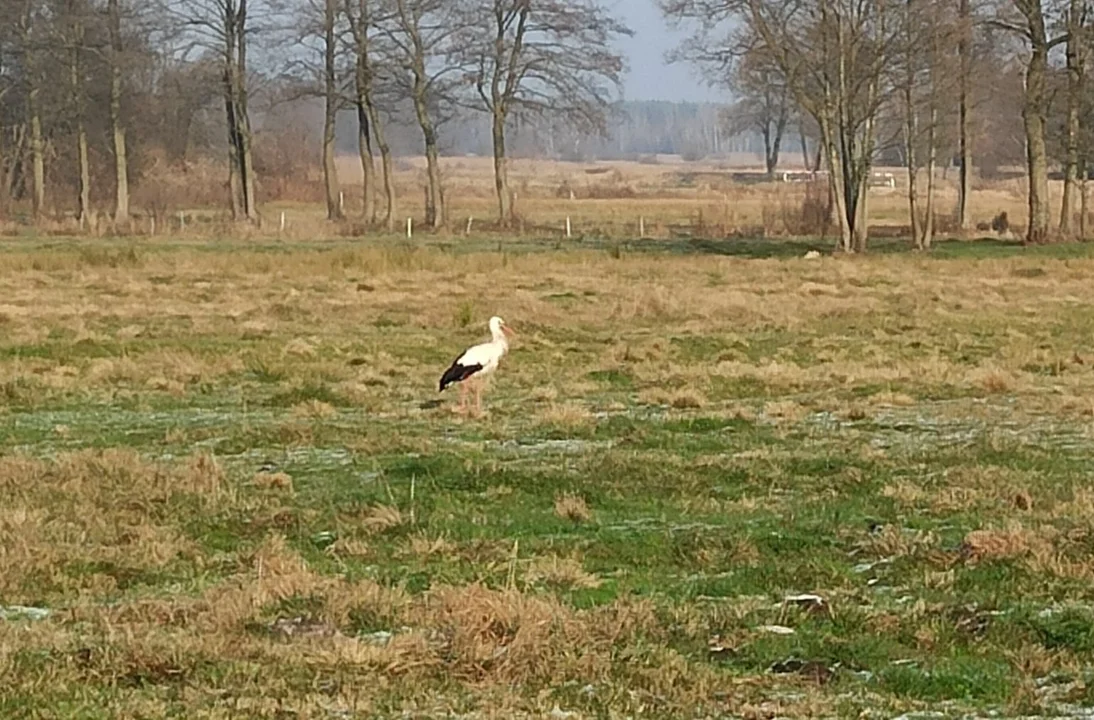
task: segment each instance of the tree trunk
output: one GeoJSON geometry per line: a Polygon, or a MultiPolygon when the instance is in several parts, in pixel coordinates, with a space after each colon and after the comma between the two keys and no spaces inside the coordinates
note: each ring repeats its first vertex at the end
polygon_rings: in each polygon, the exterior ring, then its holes
{"type": "Polygon", "coordinates": [[[45,150],[38,99],[40,91],[35,80],[31,79],[32,86],[28,95],[28,107],[30,131],[30,147],[32,159],[32,206],[33,216],[36,223],[42,220],[45,210],[45,165],[44,156],[45,150]]]}
{"type": "Polygon", "coordinates": [[[768,179],[773,179],[777,168],[781,151],[781,145],[782,137],[785,127],[785,122],[780,119],[777,123],[773,134],[769,131],[764,133],[765,139],[765,171],[768,179]]]}
{"type": "Polygon", "coordinates": [[[90,171],[88,155],[88,140],[86,130],[82,118],[78,121],[77,132],[77,145],[79,161],[79,177],[78,221],[80,229],[86,229],[88,222],[88,215],[90,211],[90,171]]]}
{"type": "Polygon", "coordinates": [[[365,223],[370,225],[376,222],[375,191],[375,170],[367,108],[362,101],[359,96],[356,104],[358,123],[358,142],[359,156],[362,168],[362,217],[365,223]]]}
{"type": "Polygon", "coordinates": [[[1080,238],[1085,241],[1087,237],[1088,207],[1088,176],[1085,158],[1080,158],[1080,211],[1079,230],[1080,238]]]}
{"type": "Polygon", "coordinates": [[[235,28],[237,35],[236,43],[238,54],[238,63],[235,74],[235,96],[238,115],[237,119],[238,125],[240,164],[240,183],[242,192],[243,208],[246,218],[253,223],[258,220],[252,152],[252,135],[249,117],[246,78],[247,67],[246,38],[247,0],[240,0],[235,28]]]}
{"type": "Polygon", "coordinates": [[[868,245],[868,232],[869,228],[868,217],[868,203],[869,199],[868,192],[869,184],[868,180],[869,172],[865,178],[859,180],[855,210],[853,240],[853,249],[855,253],[865,253],[868,245]]]}
{"type": "Polygon", "coordinates": [[[929,108],[929,125],[927,131],[927,183],[925,215],[922,238],[919,244],[922,250],[931,250],[935,232],[935,218],[934,203],[939,113],[938,109],[939,93],[938,81],[939,65],[939,38],[936,25],[932,20],[930,27],[928,66],[929,88],[928,104],[929,108]]]}
{"type": "MultiPolygon", "coordinates": [[[[0,129],[0,220],[7,220],[11,208],[12,192],[12,180],[16,169],[17,155],[11,152],[10,164],[7,160],[8,156],[6,132],[0,129]]],[[[2,102],[4,93],[0,93],[0,102],[2,102]]]]}
{"type": "MultiPolygon", "coordinates": [[[[0,221],[7,220],[10,204],[10,196],[9,192],[10,184],[10,173],[6,159],[7,155],[6,150],[6,138],[4,130],[0,129],[0,221]]],[[[0,93],[0,102],[2,102],[4,93],[0,93]]]]}
{"type": "Polygon", "coordinates": [[[908,179],[908,195],[911,236],[916,249],[921,249],[921,239],[917,184],[918,164],[915,144],[918,133],[918,125],[914,103],[912,83],[912,77],[906,77],[907,86],[903,87],[905,107],[905,150],[908,179]]]}
{"type": "Polygon", "coordinates": [[[80,54],[83,43],[83,30],[78,22],[73,29],[72,45],[70,60],[70,77],[75,127],[78,164],[78,200],[77,221],[81,230],[86,229],[90,208],[90,172],[88,154],[88,141],[84,118],[84,108],[81,60],[80,54]]]}
{"type": "Polygon", "coordinates": [[[384,223],[388,232],[394,231],[397,209],[397,198],[394,180],[394,171],[392,153],[384,132],[383,127],[379,120],[379,112],[374,108],[370,108],[370,115],[372,122],[373,131],[376,136],[378,148],[380,152],[386,203],[384,223]]]}
{"type": "Polygon", "coordinates": [[[421,73],[415,80],[414,103],[417,118],[423,134],[427,164],[428,185],[426,199],[426,225],[433,228],[440,228],[443,223],[443,211],[441,195],[441,180],[440,175],[438,145],[435,129],[426,104],[424,81],[424,67],[421,73]]]}
{"type": "Polygon", "coordinates": [[[374,134],[381,154],[386,202],[385,224],[389,232],[394,230],[395,196],[393,181],[390,150],[386,142],[379,113],[373,102],[373,77],[370,53],[371,0],[357,0],[355,13],[353,0],[346,0],[345,12],[350,21],[350,27],[355,44],[355,81],[359,151],[363,174],[363,217],[366,223],[376,223],[376,177],[371,139],[374,134]]]}
{"type": "Polygon", "coordinates": [[[822,140],[821,145],[826,155],[829,168],[829,182],[834,211],[836,215],[840,233],[838,249],[844,252],[853,252],[852,235],[853,231],[848,216],[846,189],[844,174],[832,125],[832,119],[827,116],[827,112],[822,112],[817,120],[821,127],[822,140]]]}
{"type": "Polygon", "coordinates": [[[21,198],[25,195],[27,138],[26,123],[17,126],[13,139],[14,147],[10,154],[11,160],[7,174],[6,196],[9,201],[21,198]]]}
{"type": "Polygon", "coordinates": [[[934,202],[935,178],[937,159],[937,133],[938,111],[933,102],[933,95],[935,91],[932,79],[932,106],[930,110],[930,125],[928,129],[928,148],[927,181],[925,214],[922,239],[920,246],[922,250],[931,250],[935,230],[934,215],[934,202]]]}
{"type": "Polygon", "coordinates": [[[130,210],[129,188],[127,166],[127,140],[126,129],[122,119],[121,106],[121,77],[120,68],[112,69],[110,113],[115,164],[115,197],[114,220],[116,226],[125,228],[129,224],[130,210]]]}
{"type": "Polygon", "coordinates": [[[340,192],[340,187],[335,160],[335,125],[339,102],[337,82],[335,25],[336,21],[336,0],[325,0],[324,35],[324,91],[325,108],[322,155],[328,220],[343,220],[343,213],[340,192]]]}
{"type": "Polygon", "coordinates": [[[336,108],[333,104],[337,101],[328,97],[326,103],[323,138],[323,147],[322,151],[325,195],[326,197],[327,219],[331,221],[338,221],[343,219],[343,215],[340,196],[340,187],[335,160],[335,124],[336,108]]]}
{"type": "Polygon", "coordinates": [[[1050,234],[1050,219],[1048,201],[1048,164],[1045,134],[1045,80],[1048,50],[1042,17],[1039,23],[1033,21],[1033,35],[1032,50],[1026,75],[1026,95],[1023,110],[1023,117],[1026,137],[1029,186],[1028,200],[1029,218],[1026,243],[1037,244],[1048,242],[1050,234]]]}
{"type": "Polygon", "coordinates": [[[811,163],[811,158],[809,152],[807,139],[803,131],[799,130],[799,137],[804,169],[808,172],[812,170],[811,163]]]}
{"type": "Polygon", "coordinates": [[[505,134],[505,111],[495,106],[492,115],[492,127],[495,187],[499,208],[499,217],[503,226],[508,227],[512,219],[512,211],[511,198],[508,181],[508,161],[506,153],[505,134]]]}
{"type": "Polygon", "coordinates": [[[971,228],[971,214],[970,210],[972,159],[969,123],[971,54],[971,20],[969,0],[959,0],[959,20],[960,24],[958,49],[960,60],[959,116],[958,141],[960,158],[957,219],[959,227],[965,231],[971,228]]]}
{"type": "MultiPolygon", "coordinates": [[[[856,183],[853,187],[856,198],[854,220],[854,252],[865,253],[868,245],[869,225],[868,203],[869,199],[869,187],[872,174],[874,146],[875,118],[871,116],[865,119],[858,144],[850,124],[844,132],[850,135],[846,142],[849,158],[849,165],[853,168],[856,183]]],[[[867,101],[871,106],[875,105],[879,88],[879,79],[873,76],[869,82],[867,101]]]]}
{"type": "Polygon", "coordinates": [[[29,2],[26,6],[20,29],[23,48],[24,69],[27,83],[26,116],[30,135],[29,139],[32,173],[32,210],[34,223],[40,222],[45,210],[45,189],[44,144],[39,103],[40,90],[32,44],[30,40],[31,8],[29,2]]]}
{"type": "MultiPolygon", "coordinates": [[[[233,66],[234,42],[229,38],[227,52],[226,65],[223,71],[224,95],[227,128],[228,132],[229,174],[228,184],[230,201],[230,210],[234,221],[239,221],[243,215],[242,198],[242,192],[240,182],[240,146],[238,124],[234,94],[233,66]]],[[[233,29],[228,38],[234,37],[233,29]]]]}
{"type": "MultiPolygon", "coordinates": [[[[252,140],[246,98],[242,97],[240,105],[240,113],[241,117],[239,130],[241,146],[241,168],[240,177],[245,215],[249,221],[256,222],[258,218],[257,210],[255,180],[253,167],[252,140]]],[[[247,91],[241,90],[244,96],[247,91]]]]}
{"type": "Polygon", "coordinates": [[[110,118],[115,164],[115,198],[114,221],[116,227],[127,227],[129,223],[130,206],[127,166],[127,151],[126,130],[122,116],[121,106],[122,92],[122,72],[121,63],[123,48],[120,26],[120,15],[119,0],[108,0],[109,27],[111,50],[109,54],[110,74],[110,118]]]}
{"type": "Polygon", "coordinates": [[[1066,48],[1066,63],[1068,79],[1067,88],[1067,116],[1065,132],[1065,172],[1059,229],[1062,235],[1067,237],[1072,235],[1074,226],[1073,217],[1074,199],[1078,178],[1078,148],[1080,124],[1080,109],[1082,101],[1082,82],[1083,70],[1080,52],[1080,44],[1085,40],[1080,35],[1083,8],[1081,0],[1070,0],[1068,16],[1068,38],[1066,48]]]}

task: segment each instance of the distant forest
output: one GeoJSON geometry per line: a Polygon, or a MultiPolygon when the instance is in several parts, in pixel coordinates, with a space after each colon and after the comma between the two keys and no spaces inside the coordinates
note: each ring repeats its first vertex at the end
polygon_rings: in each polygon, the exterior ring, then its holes
{"type": "MultiPolygon", "coordinates": [[[[632,101],[619,104],[609,122],[609,131],[605,137],[583,135],[561,126],[530,125],[519,122],[512,123],[508,142],[512,157],[547,156],[564,160],[630,159],[657,154],[673,154],[693,159],[733,152],[763,152],[763,143],[758,134],[732,134],[725,119],[726,105],[710,103],[676,103],[664,101],[632,101]]],[[[441,126],[441,151],[448,155],[491,155],[490,123],[484,121],[481,113],[466,112],[446,120],[441,126]]],[[[408,117],[407,122],[391,123],[390,133],[393,150],[398,155],[419,155],[422,151],[421,132],[408,117]]],[[[351,111],[339,114],[337,126],[337,149],[339,154],[349,155],[358,153],[356,117],[351,111]]],[[[320,104],[316,102],[313,109],[317,134],[322,112],[320,104]]],[[[796,134],[788,148],[791,152],[799,145],[796,134]]]]}

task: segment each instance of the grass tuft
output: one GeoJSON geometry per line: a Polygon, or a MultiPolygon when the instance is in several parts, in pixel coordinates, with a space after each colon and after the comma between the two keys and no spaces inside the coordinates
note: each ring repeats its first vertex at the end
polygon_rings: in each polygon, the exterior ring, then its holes
{"type": "Polygon", "coordinates": [[[555,514],[559,517],[577,523],[585,523],[592,520],[592,513],[583,497],[570,493],[565,493],[556,497],[554,505],[555,514]]]}

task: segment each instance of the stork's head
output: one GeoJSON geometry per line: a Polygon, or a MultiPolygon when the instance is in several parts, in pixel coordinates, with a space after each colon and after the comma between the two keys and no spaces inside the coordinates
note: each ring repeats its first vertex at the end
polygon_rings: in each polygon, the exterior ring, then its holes
{"type": "Polygon", "coordinates": [[[512,336],[515,334],[502,318],[495,316],[489,320],[489,328],[494,339],[496,340],[508,336],[512,336]]]}

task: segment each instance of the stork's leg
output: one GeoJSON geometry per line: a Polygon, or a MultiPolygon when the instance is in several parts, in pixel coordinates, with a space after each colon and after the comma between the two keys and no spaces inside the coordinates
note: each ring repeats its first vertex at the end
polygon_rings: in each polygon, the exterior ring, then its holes
{"type": "Polygon", "coordinates": [[[465,382],[460,382],[459,384],[460,403],[458,411],[461,415],[467,412],[467,402],[468,388],[465,382]]]}
{"type": "Polygon", "coordinates": [[[478,382],[480,383],[476,383],[475,389],[476,403],[476,411],[479,416],[483,415],[482,414],[481,396],[482,392],[482,382],[478,382]]]}

